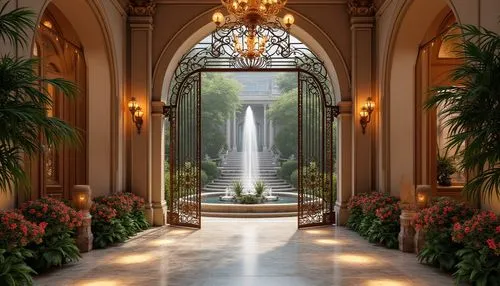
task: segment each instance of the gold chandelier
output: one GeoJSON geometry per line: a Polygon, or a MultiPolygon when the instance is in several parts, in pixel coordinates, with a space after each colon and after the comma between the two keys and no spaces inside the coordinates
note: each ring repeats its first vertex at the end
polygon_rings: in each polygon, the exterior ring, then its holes
{"type": "MultiPolygon", "coordinates": [[[[220,0],[229,13],[229,17],[225,18],[219,10],[213,14],[212,20],[216,25],[218,29],[226,25],[234,26],[238,25],[242,27],[237,32],[233,33],[233,38],[234,50],[242,57],[252,60],[260,57],[265,54],[266,48],[269,41],[270,34],[263,31],[271,27],[276,28],[276,21],[278,13],[283,9],[288,0],[220,0]]],[[[282,20],[282,24],[288,33],[295,20],[292,14],[286,14],[282,20]]]]}

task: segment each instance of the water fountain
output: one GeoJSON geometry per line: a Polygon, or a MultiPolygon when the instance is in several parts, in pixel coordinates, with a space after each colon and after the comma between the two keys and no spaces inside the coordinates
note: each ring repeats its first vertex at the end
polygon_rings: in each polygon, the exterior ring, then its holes
{"type": "Polygon", "coordinates": [[[254,185],[258,177],[259,168],[258,163],[258,158],[257,131],[253,113],[252,109],[249,105],[246,110],[243,133],[243,183],[244,193],[249,194],[254,193],[254,185]]]}
{"type": "Polygon", "coordinates": [[[235,199],[235,195],[231,193],[230,189],[228,186],[225,190],[225,194],[219,197],[220,200],[223,201],[234,201],[235,199]]]}

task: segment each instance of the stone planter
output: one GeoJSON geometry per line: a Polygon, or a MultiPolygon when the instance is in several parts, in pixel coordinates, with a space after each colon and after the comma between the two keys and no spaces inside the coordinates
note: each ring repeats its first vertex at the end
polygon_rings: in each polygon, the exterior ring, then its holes
{"type": "Polygon", "coordinates": [[[411,253],[415,251],[414,241],[415,237],[415,230],[411,222],[416,213],[415,211],[409,210],[402,210],[402,214],[400,216],[400,232],[398,236],[399,244],[399,250],[403,252],[407,252],[411,253]]]}

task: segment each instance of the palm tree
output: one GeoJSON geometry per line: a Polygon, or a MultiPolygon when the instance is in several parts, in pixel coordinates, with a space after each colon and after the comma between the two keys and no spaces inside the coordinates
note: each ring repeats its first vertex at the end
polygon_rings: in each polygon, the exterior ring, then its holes
{"type": "Polygon", "coordinates": [[[439,106],[443,107],[442,114],[447,118],[445,123],[449,128],[449,141],[446,147],[450,150],[456,150],[459,159],[459,167],[466,172],[475,176],[464,185],[464,191],[469,199],[485,198],[490,199],[495,195],[500,199],[500,59],[500,35],[480,27],[469,25],[461,25],[462,34],[449,36],[453,38],[461,37],[462,41],[458,45],[457,50],[463,62],[452,71],[449,78],[458,86],[443,86],[432,89],[433,95],[426,104],[427,108],[439,106]]]}
{"type": "MultiPolygon", "coordinates": [[[[47,86],[51,85],[66,95],[76,95],[76,86],[72,83],[62,79],[46,79],[38,75],[34,68],[38,65],[38,60],[33,58],[25,59],[7,54],[0,57],[0,192],[18,190],[21,184],[29,186],[28,179],[22,163],[25,156],[29,158],[42,151],[42,141],[49,146],[56,146],[64,142],[78,143],[78,137],[76,131],[65,122],[57,118],[48,116],[47,111],[53,107],[53,102],[47,91],[47,86]]],[[[4,43],[15,47],[19,46],[26,46],[29,40],[28,31],[35,27],[34,18],[34,13],[24,8],[8,11],[6,2],[0,10],[0,38],[4,43]]]]}

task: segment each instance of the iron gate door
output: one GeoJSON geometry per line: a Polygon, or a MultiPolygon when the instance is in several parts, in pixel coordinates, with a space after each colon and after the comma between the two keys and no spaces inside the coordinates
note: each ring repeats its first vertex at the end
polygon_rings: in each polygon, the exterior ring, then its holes
{"type": "Polygon", "coordinates": [[[334,221],[334,214],[333,210],[334,198],[332,197],[333,155],[332,150],[333,136],[332,123],[333,119],[332,108],[325,103],[323,92],[317,80],[311,75],[307,73],[299,71],[298,76],[298,174],[298,222],[299,228],[323,225],[331,225],[334,221]]]}
{"type": "Polygon", "coordinates": [[[186,78],[179,90],[176,100],[176,104],[172,106],[170,111],[171,128],[170,132],[171,136],[170,155],[170,196],[167,220],[170,225],[179,226],[184,226],[197,228],[201,228],[201,103],[201,73],[197,72],[186,78]]]}

